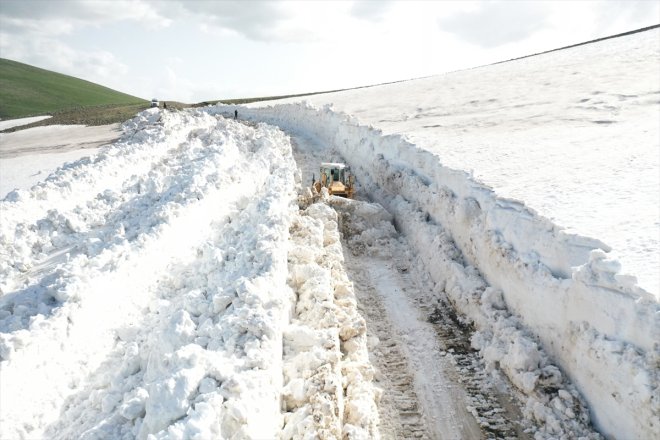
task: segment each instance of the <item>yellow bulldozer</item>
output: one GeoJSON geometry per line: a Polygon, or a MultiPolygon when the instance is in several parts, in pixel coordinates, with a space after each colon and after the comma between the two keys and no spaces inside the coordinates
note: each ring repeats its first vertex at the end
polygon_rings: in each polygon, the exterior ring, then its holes
{"type": "Polygon", "coordinates": [[[320,179],[317,181],[313,175],[312,180],[312,188],[319,194],[322,188],[327,188],[329,194],[353,199],[355,188],[355,179],[348,166],[342,163],[321,163],[320,170],[320,179]]]}

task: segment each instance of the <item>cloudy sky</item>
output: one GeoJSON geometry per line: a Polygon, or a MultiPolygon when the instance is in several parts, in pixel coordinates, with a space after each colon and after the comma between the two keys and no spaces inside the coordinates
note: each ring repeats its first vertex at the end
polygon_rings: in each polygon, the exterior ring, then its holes
{"type": "Polygon", "coordinates": [[[93,81],[136,96],[188,102],[238,97],[266,96],[337,89],[421,77],[486,64],[657,24],[660,20],[660,1],[512,1],[331,1],[143,1],[104,0],[100,1],[0,0],[0,56],[93,81]]]}

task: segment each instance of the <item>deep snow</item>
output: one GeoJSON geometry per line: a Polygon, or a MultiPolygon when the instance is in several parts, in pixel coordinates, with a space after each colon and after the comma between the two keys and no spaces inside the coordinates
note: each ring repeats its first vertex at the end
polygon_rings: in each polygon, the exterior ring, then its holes
{"type": "Polygon", "coordinates": [[[67,165],[31,189],[14,191],[1,203],[0,245],[2,278],[0,304],[0,438],[306,438],[312,434],[359,439],[378,438],[377,392],[372,385],[364,321],[358,313],[351,284],[341,270],[343,262],[335,211],[320,203],[298,213],[295,166],[289,139],[278,129],[264,125],[252,127],[199,112],[172,113],[149,109],[125,124],[122,139],[95,155],[67,165]]]}
{"type": "MultiPolygon", "coordinates": [[[[448,168],[466,171],[495,190],[500,197],[524,201],[525,205],[571,233],[600,239],[623,266],[623,272],[637,277],[641,287],[660,298],[660,84],[660,28],[649,31],[515,61],[421,79],[336,93],[274,101],[270,104],[307,101],[318,107],[330,104],[335,111],[348,114],[359,123],[381,130],[383,135],[398,134],[418,147],[433,153],[438,161],[448,168]]],[[[250,107],[265,105],[257,102],[250,107]]]]}
{"type": "MultiPolygon", "coordinates": [[[[68,165],[29,191],[13,191],[2,204],[3,222],[0,230],[3,256],[1,411],[3,435],[100,438],[220,436],[301,438],[313,431],[364,439],[378,437],[376,405],[380,394],[373,387],[364,322],[356,313],[351,284],[343,273],[336,212],[322,204],[313,204],[302,216],[295,214],[295,167],[287,137],[269,126],[249,127],[211,115],[224,107],[189,113],[148,111],[126,125],[123,139],[97,155],[68,165]],[[301,239],[292,249],[286,242],[289,236],[301,239]]],[[[478,273],[464,264],[461,254],[439,225],[428,222],[409,202],[382,194],[388,183],[415,183],[415,175],[393,177],[383,156],[376,156],[373,178],[363,172],[368,163],[357,167],[363,193],[381,199],[394,213],[396,224],[410,240],[418,267],[426,267],[432,280],[450,276],[436,285],[434,294],[445,294],[478,326],[473,341],[494,373],[502,370],[527,397],[526,417],[538,437],[591,436],[578,391],[561,375],[515,317],[510,315],[497,290],[486,287],[478,273]],[[372,178],[384,179],[375,187],[372,178]]],[[[328,129],[379,142],[379,133],[344,124],[343,117],[302,106],[277,108],[274,113],[297,119],[297,126],[323,152],[328,129]]],[[[378,248],[393,229],[377,209],[364,207],[351,212],[351,219],[369,214],[361,236],[366,245],[378,248]]],[[[423,373],[415,382],[421,396],[426,382],[433,389],[447,389],[443,382],[423,373]]],[[[448,435],[459,421],[441,431],[448,435]]],[[[434,404],[420,400],[428,412],[434,404]]],[[[646,381],[634,385],[647,390],[646,381]]],[[[394,307],[406,316],[406,307],[394,307]]],[[[369,160],[369,147],[361,159],[369,160]]]]}
{"type": "MultiPolygon", "coordinates": [[[[248,125],[220,117],[235,108],[228,105],[175,113],[151,109],[125,124],[121,140],[89,157],[67,165],[33,188],[11,192],[0,204],[0,437],[21,438],[306,438],[311,436],[379,438],[379,419],[391,390],[377,388],[386,372],[371,364],[378,351],[386,361],[400,355],[404,370],[393,375],[414,393],[396,395],[392,420],[380,421],[387,433],[397,413],[410,417],[406,432],[424,437],[433,432],[455,439],[477,427],[511,436],[511,422],[537,438],[599,438],[590,428],[590,417],[603,434],[623,438],[659,437],[660,306],[625,274],[601,241],[574,234],[517,201],[498,196],[502,189],[488,179],[488,161],[471,150],[483,136],[513,141],[507,164],[530,165],[517,155],[528,142],[543,140],[546,125],[556,140],[607,141],[601,129],[616,127],[610,134],[634,136],[646,150],[657,128],[648,117],[657,113],[657,102],[629,96],[621,98],[620,121],[572,126],[575,137],[551,118],[559,112],[552,100],[541,106],[549,118],[533,128],[516,102],[515,87],[491,87],[488,92],[506,89],[499,104],[484,113],[456,115],[453,127],[408,130],[406,98],[418,93],[415,82],[390,86],[403,91],[398,108],[381,100],[379,88],[350,92],[355,115],[301,103],[239,109],[239,115],[256,122],[248,125]],[[322,199],[310,205],[298,196],[319,158],[347,161],[358,176],[360,202],[322,199]],[[425,132],[434,143],[441,133],[467,143],[452,166],[422,138],[425,132]],[[488,388],[505,390],[525,420],[501,418],[503,409],[491,405],[488,388]],[[432,339],[442,328],[466,333],[460,354],[432,339]],[[258,122],[277,124],[295,139],[309,139],[308,163],[295,163],[290,139],[278,129],[258,122]],[[391,327],[387,342],[374,337],[374,311],[391,327]],[[506,97],[523,118],[494,117],[506,97]],[[403,118],[365,125],[395,108],[403,118]],[[374,301],[367,321],[360,315],[359,301],[374,301]],[[466,159],[481,166],[472,175],[461,170],[466,159]],[[441,366],[442,372],[426,373],[430,365],[441,366]],[[467,389],[482,385],[484,395],[467,389]],[[497,193],[473,177],[496,186],[497,193]]],[[[608,67],[619,67],[622,59],[648,67],[649,60],[635,55],[657,53],[657,44],[644,33],[608,46],[587,46],[551,56],[576,69],[582,57],[597,64],[613,51],[608,67]]],[[[522,77],[554,76],[544,55],[543,70],[532,59],[428,79],[424,82],[502,77],[509,70],[522,77]]],[[[543,200],[557,194],[568,197],[559,174],[552,194],[534,191],[543,200]]],[[[649,84],[649,69],[640,69],[639,88],[649,84]]],[[[599,77],[601,86],[617,84],[614,75],[599,77]]],[[[345,93],[313,98],[340,102],[345,93]]],[[[531,173],[506,175],[523,183],[531,173]]],[[[616,92],[604,88],[600,94],[611,100],[616,92]]],[[[572,101],[570,86],[564,83],[565,100],[572,101]]],[[[458,110],[468,106],[456,91],[458,110]]],[[[415,118],[426,124],[433,116],[415,118]]]]}
{"type": "MultiPolygon", "coordinates": [[[[320,108],[296,103],[238,109],[239,113],[250,119],[267,121],[292,132],[303,132],[336,149],[352,166],[363,190],[393,214],[397,226],[409,239],[433,278],[459,311],[468,317],[478,330],[472,344],[492,367],[501,369],[517,387],[529,395],[528,411],[547,428],[547,435],[556,435],[576,417],[571,405],[570,392],[558,393],[565,374],[586,398],[597,426],[602,432],[619,437],[647,438],[660,435],[660,426],[657,422],[660,412],[658,359],[660,355],[660,305],[655,297],[637,286],[635,278],[621,273],[621,264],[604,252],[608,247],[598,240],[577,235],[564,230],[517,201],[499,197],[488,187],[476,181],[467,173],[445,167],[436,156],[399,135],[387,135],[375,128],[361,125],[356,117],[335,112],[330,104],[320,108]],[[557,397],[539,396],[539,390],[554,390],[557,397]],[[560,412],[547,414],[548,405],[560,412]]],[[[221,113],[230,111],[230,106],[207,110],[221,113]]]]}

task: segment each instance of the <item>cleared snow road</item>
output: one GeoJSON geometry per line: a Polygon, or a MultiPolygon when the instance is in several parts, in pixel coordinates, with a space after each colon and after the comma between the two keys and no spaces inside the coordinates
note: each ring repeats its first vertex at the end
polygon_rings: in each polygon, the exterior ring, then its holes
{"type": "MultiPolygon", "coordinates": [[[[437,307],[442,307],[444,316],[456,316],[448,302],[438,303],[438,294],[415,266],[415,259],[404,239],[394,228],[391,216],[379,205],[361,201],[352,202],[334,198],[328,202],[339,213],[346,272],[354,286],[359,308],[367,323],[367,332],[371,339],[370,358],[377,370],[375,382],[383,391],[379,406],[381,424],[379,433],[385,438],[476,439],[490,436],[528,438],[522,427],[527,424],[510,396],[504,397],[492,387],[492,381],[484,380],[485,373],[476,353],[469,348],[469,334],[453,330],[442,332],[442,325],[452,327],[459,322],[440,321],[437,307]],[[458,364],[466,359],[470,360],[470,369],[458,364]],[[453,354],[457,346],[463,347],[462,353],[453,354]]],[[[304,184],[309,184],[321,161],[343,161],[337,152],[324,148],[315,138],[300,134],[292,134],[293,151],[304,184]]],[[[358,196],[364,200],[365,193],[358,196]]]]}

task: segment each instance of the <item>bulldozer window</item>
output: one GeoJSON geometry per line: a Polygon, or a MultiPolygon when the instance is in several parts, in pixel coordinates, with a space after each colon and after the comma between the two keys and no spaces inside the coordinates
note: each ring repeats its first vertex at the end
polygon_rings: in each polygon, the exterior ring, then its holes
{"type": "Polygon", "coordinates": [[[342,170],[334,168],[330,170],[330,172],[332,176],[332,180],[335,181],[343,182],[343,174],[342,170]]]}
{"type": "Polygon", "coordinates": [[[326,168],[322,167],[321,169],[321,173],[326,175],[327,179],[331,178],[332,181],[338,181],[344,183],[345,179],[345,173],[343,169],[339,168],[329,168],[331,167],[326,168]]]}

